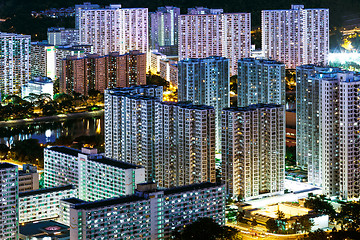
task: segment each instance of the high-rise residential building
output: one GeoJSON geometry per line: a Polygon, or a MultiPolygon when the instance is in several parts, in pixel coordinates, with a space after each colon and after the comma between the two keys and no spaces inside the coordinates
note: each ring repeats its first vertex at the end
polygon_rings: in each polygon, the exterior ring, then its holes
{"type": "Polygon", "coordinates": [[[158,51],[167,55],[177,55],[178,41],[178,18],[180,14],[180,8],[175,7],[171,6],[166,6],[164,7],[158,7],[157,11],[149,14],[150,28],[150,45],[151,49],[157,49],[158,51]]]}
{"type": "Polygon", "coordinates": [[[360,189],[358,180],[360,176],[360,172],[358,164],[360,157],[360,153],[359,149],[360,145],[360,112],[359,107],[360,101],[359,97],[360,81],[360,75],[352,72],[343,71],[338,73],[334,77],[326,78],[321,81],[321,91],[319,96],[321,100],[320,117],[320,126],[321,138],[320,143],[321,151],[323,193],[330,197],[335,196],[345,200],[353,200],[360,198],[360,189]]]}
{"type": "Polygon", "coordinates": [[[192,14],[184,15],[180,15],[179,20],[179,44],[178,49],[179,59],[182,60],[190,58],[206,58],[212,56],[221,56],[229,59],[230,73],[232,75],[237,75],[237,61],[242,58],[250,57],[251,45],[251,24],[250,13],[229,13],[223,14],[218,11],[214,11],[209,13],[205,10],[195,10],[190,13],[192,14]]]}
{"type": "Polygon", "coordinates": [[[238,106],[243,107],[255,104],[271,104],[284,105],[286,104],[285,93],[285,64],[272,60],[251,58],[245,58],[238,61],[238,106]]]}
{"type": "Polygon", "coordinates": [[[0,163],[0,197],[1,201],[0,208],[0,239],[9,240],[17,240],[19,237],[19,205],[19,201],[18,178],[18,167],[15,165],[7,163],[0,163]]]}
{"type": "Polygon", "coordinates": [[[31,42],[30,63],[30,71],[31,77],[36,77],[47,76],[47,51],[51,46],[45,43],[41,42],[31,42]]]}
{"type": "Polygon", "coordinates": [[[92,4],[89,2],[85,2],[82,4],[75,5],[75,29],[79,29],[80,23],[80,12],[81,10],[90,9],[98,9],[101,7],[97,4],[92,4]]]}
{"type": "Polygon", "coordinates": [[[135,185],[145,181],[145,171],[143,167],[123,162],[113,160],[97,153],[96,149],[83,148],[82,151],[65,147],[53,147],[44,149],[44,177],[45,187],[55,187],[61,185],[73,184],[78,189],[79,197],[84,200],[92,201],[125,195],[130,195],[134,193],[135,185]]]}
{"type": "Polygon", "coordinates": [[[9,33],[0,32],[0,53],[1,51],[0,60],[0,93],[12,95],[13,94],[20,94],[21,88],[22,85],[29,81],[30,75],[30,45],[31,37],[28,35],[24,35],[9,33]]]}
{"type": "Polygon", "coordinates": [[[103,9],[81,9],[79,19],[80,17],[79,31],[81,44],[88,44],[94,46],[94,52],[100,55],[106,55],[112,52],[119,52],[120,54],[124,54],[131,50],[138,50],[143,53],[147,53],[148,47],[148,8],[121,8],[121,5],[111,5],[107,8],[103,9]]]}
{"type": "Polygon", "coordinates": [[[47,34],[48,40],[48,44],[51,45],[55,46],[64,45],[78,45],[80,41],[79,36],[79,30],[77,29],[54,28],[53,28],[48,28],[47,34]]]}
{"type": "Polygon", "coordinates": [[[51,219],[55,219],[59,217],[60,209],[59,211],[60,204],[60,200],[77,196],[77,193],[75,187],[71,185],[65,185],[51,188],[47,188],[30,191],[23,192],[19,193],[19,224],[25,223],[51,219]]]}
{"type": "Polygon", "coordinates": [[[216,182],[215,161],[215,112],[213,107],[202,105],[194,105],[188,102],[179,103],[169,102],[155,102],[155,181],[159,187],[165,187],[167,188],[186,185],[203,182],[216,182]]]}
{"type": "Polygon", "coordinates": [[[189,59],[178,61],[178,97],[179,101],[190,101],[196,105],[204,105],[213,106],[215,110],[216,135],[216,149],[220,150],[221,120],[221,110],[224,108],[230,107],[230,97],[229,92],[230,88],[229,59],[222,57],[207,57],[209,58],[189,59]]]}
{"type": "Polygon", "coordinates": [[[132,85],[142,85],[146,84],[146,54],[136,50],[122,55],[116,52],[110,54],[105,56],[100,56],[96,54],[91,54],[84,57],[69,56],[61,61],[63,62],[62,66],[63,67],[62,76],[60,82],[60,92],[71,93],[74,91],[87,96],[89,90],[97,90],[103,93],[106,88],[123,87],[128,87],[132,85]]]}
{"type": "Polygon", "coordinates": [[[285,106],[269,104],[259,104],[246,107],[237,107],[227,108],[222,111],[222,175],[228,196],[233,197],[248,199],[264,194],[271,195],[284,191],[285,165],[285,106]]]}
{"type": "Polygon", "coordinates": [[[324,79],[336,77],[337,73],[341,70],[337,68],[324,67],[313,65],[303,65],[296,68],[296,137],[297,165],[308,169],[308,182],[315,185],[320,186],[322,185],[322,168],[321,157],[320,140],[321,136],[320,127],[321,100],[319,97],[321,90],[321,81],[324,79]]]}
{"type": "Polygon", "coordinates": [[[105,155],[110,158],[138,165],[145,166],[146,181],[154,181],[154,155],[155,103],[162,100],[163,90],[161,86],[133,86],[135,87],[109,89],[105,90],[105,155]]]}
{"type": "Polygon", "coordinates": [[[194,8],[188,8],[188,14],[192,15],[201,14],[223,14],[223,9],[211,9],[203,7],[196,7],[194,8]]]}
{"type": "Polygon", "coordinates": [[[225,193],[223,185],[215,183],[202,183],[175,188],[165,189],[156,189],[156,184],[139,184],[135,195],[125,197],[109,199],[93,202],[80,202],[72,198],[70,206],[70,239],[94,239],[98,238],[119,239],[133,238],[138,239],[169,239],[175,231],[181,231],[184,227],[200,218],[209,217],[222,226],[225,224],[225,193]]]}
{"type": "Polygon", "coordinates": [[[286,68],[294,69],[298,66],[305,64],[326,64],[328,59],[329,47],[329,9],[305,9],[303,5],[292,5],[290,10],[262,10],[262,50],[266,58],[271,58],[286,64],[286,68]]]}

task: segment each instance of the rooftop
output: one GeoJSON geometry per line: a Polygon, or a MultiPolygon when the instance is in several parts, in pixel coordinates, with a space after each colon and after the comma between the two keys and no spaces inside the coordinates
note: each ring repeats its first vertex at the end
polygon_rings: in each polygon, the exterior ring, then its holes
{"type": "Polygon", "coordinates": [[[111,206],[115,205],[119,205],[124,203],[128,203],[137,201],[141,201],[146,200],[145,198],[134,195],[130,195],[132,196],[127,196],[115,198],[101,200],[76,204],[74,208],[77,209],[82,209],[87,210],[94,209],[111,206]]]}
{"type": "Polygon", "coordinates": [[[224,185],[222,183],[218,183],[204,182],[205,183],[200,183],[189,185],[178,187],[171,188],[167,189],[164,190],[164,195],[168,195],[173,194],[185,192],[197,190],[214,187],[219,187],[224,185]]]}
{"type": "Polygon", "coordinates": [[[125,162],[115,160],[105,157],[101,155],[92,155],[94,156],[93,158],[91,154],[89,160],[107,165],[109,165],[120,168],[125,169],[135,169],[142,168],[142,166],[137,165],[125,162]],[[94,157],[97,156],[96,158],[94,157]]]}
{"type": "Polygon", "coordinates": [[[48,220],[50,221],[45,221],[30,223],[28,223],[24,225],[20,225],[19,230],[20,236],[32,237],[33,236],[39,237],[41,233],[41,235],[48,236],[56,233],[57,238],[58,237],[66,237],[66,236],[70,237],[69,232],[69,226],[62,224],[52,220],[48,220]]]}
{"type": "Polygon", "coordinates": [[[177,106],[184,108],[191,109],[203,110],[214,109],[214,107],[213,106],[203,105],[193,105],[192,102],[188,101],[182,102],[172,102],[164,101],[166,102],[161,102],[161,104],[177,106]]]}
{"type": "Polygon", "coordinates": [[[248,111],[263,108],[280,108],[284,107],[282,105],[270,104],[256,104],[245,107],[236,107],[224,108],[223,111],[233,111],[231,112],[248,111]]]}
{"type": "Polygon", "coordinates": [[[86,201],[76,198],[68,198],[66,199],[61,199],[61,201],[62,201],[73,204],[77,204],[86,203],[86,201]]]}
{"type": "Polygon", "coordinates": [[[57,187],[50,188],[46,188],[42,189],[34,190],[23,192],[19,192],[19,196],[20,198],[23,197],[31,196],[40,194],[49,193],[57,192],[62,191],[74,189],[75,191],[75,187],[72,185],[66,185],[57,187]]]}
{"type": "Polygon", "coordinates": [[[2,169],[13,168],[17,168],[17,166],[6,162],[2,162],[4,163],[0,163],[0,171],[2,169]]]}
{"type": "Polygon", "coordinates": [[[54,146],[47,149],[58,152],[65,154],[75,156],[73,157],[78,157],[78,154],[82,152],[81,151],[76,149],[71,148],[63,146],[54,146]]]}

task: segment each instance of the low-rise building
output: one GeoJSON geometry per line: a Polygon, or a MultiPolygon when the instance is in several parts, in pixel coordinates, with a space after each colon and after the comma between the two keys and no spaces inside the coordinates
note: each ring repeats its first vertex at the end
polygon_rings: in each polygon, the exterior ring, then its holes
{"type": "Polygon", "coordinates": [[[21,94],[23,99],[24,98],[30,96],[30,94],[40,95],[44,94],[48,94],[51,99],[53,99],[53,82],[50,78],[46,77],[36,77],[27,83],[23,85],[22,86],[21,94]]]}
{"type": "Polygon", "coordinates": [[[53,146],[44,150],[44,163],[45,187],[54,187],[60,184],[73,184],[78,189],[79,197],[84,200],[93,201],[101,199],[133,194],[135,189],[136,185],[145,181],[145,169],[140,166],[111,159],[97,153],[96,149],[83,148],[82,151],[66,147],[53,146]]]}
{"type": "Polygon", "coordinates": [[[214,219],[218,224],[225,225],[225,190],[223,185],[216,183],[208,183],[203,183],[174,188],[161,190],[156,188],[156,184],[139,184],[135,195],[92,202],[81,202],[72,204],[70,210],[70,239],[94,239],[105,237],[108,239],[124,239],[128,238],[141,239],[168,239],[174,231],[180,230],[185,226],[195,221],[199,218],[208,217],[214,219]]]}
{"type": "Polygon", "coordinates": [[[42,189],[24,192],[19,193],[19,223],[24,223],[38,221],[42,220],[55,219],[59,217],[59,212],[60,200],[77,196],[75,187],[71,185],[62,186],[42,189]]]}

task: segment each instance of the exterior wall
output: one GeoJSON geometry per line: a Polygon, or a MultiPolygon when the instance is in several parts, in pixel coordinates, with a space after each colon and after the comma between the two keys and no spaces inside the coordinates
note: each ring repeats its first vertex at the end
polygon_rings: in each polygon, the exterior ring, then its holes
{"type": "Polygon", "coordinates": [[[167,52],[171,55],[177,55],[178,39],[178,18],[180,14],[180,8],[167,6],[165,7],[158,7],[157,11],[149,14],[150,28],[150,45],[151,49],[156,49],[163,53],[162,49],[168,48],[171,50],[167,52]]]}
{"type": "Polygon", "coordinates": [[[75,188],[62,190],[56,188],[48,188],[46,192],[43,192],[44,189],[36,191],[31,192],[25,192],[19,195],[19,223],[26,223],[31,222],[51,219],[55,219],[59,217],[60,200],[76,196],[77,194],[75,188]]]}
{"type": "Polygon", "coordinates": [[[292,5],[292,9],[288,10],[262,10],[262,49],[266,58],[272,58],[285,64],[287,68],[294,69],[298,66],[305,64],[326,64],[329,50],[329,9],[304,9],[304,5],[292,5]]]}
{"type": "Polygon", "coordinates": [[[263,60],[251,58],[240,59],[238,63],[238,107],[244,107],[255,104],[270,104],[285,105],[286,102],[285,97],[285,64],[271,60],[263,60]]]}
{"type": "Polygon", "coordinates": [[[35,190],[39,189],[39,173],[35,172],[36,173],[30,173],[19,175],[19,192],[23,192],[28,191],[35,190]]]}
{"type": "Polygon", "coordinates": [[[93,89],[102,92],[107,88],[118,87],[127,87],[133,85],[139,85],[146,84],[146,54],[141,53],[138,51],[129,51],[131,52],[124,55],[120,55],[117,53],[112,53],[102,57],[95,54],[87,56],[83,58],[79,58],[72,56],[68,56],[66,59],[62,60],[63,64],[63,69],[60,87],[60,92],[71,93],[74,91],[87,96],[89,90],[93,89]]]}
{"type": "Polygon", "coordinates": [[[142,197],[135,196],[124,198],[119,198],[107,203],[106,199],[97,206],[92,205],[96,203],[85,203],[72,206],[70,210],[70,239],[95,239],[102,236],[109,238],[120,239],[133,237],[137,239],[168,239],[175,230],[178,230],[202,217],[208,217],[212,218],[221,225],[225,225],[225,195],[223,186],[214,184],[205,187],[206,183],[202,186],[200,184],[193,188],[176,190],[172,189],[161,191],[139,193],[142,197]]]}
{"type": "Polygon", "coordinates": [[[72,184],[78,189],[79,197],[84,200],[88,200],[93,201],[101,199],[116,197],[124,195],[129,195],[133,194],[136,184],[143,183],[145,180],[145,169],[141,167],[124,163],[123,165],[111,159],[105,158],[103,156],[96,153],[85,153],[77,150],[64,147],[55,147],[44,150],[45,164],[45,187],[54,187],[59,185],[57,184],[72,184]],[[72,153],[63,153],[69,151],[72,153]]]}
{"type": "Polygon", "coordinates": [[[228,59],[221,57],[210,57],[203,59],[193,59],[183,60],[178,62],[178,97],[179,101],[190,101],[194,104],[213,106],[215,110],[216,132],[215,134],[216,138],[216,150],[220,150],[221,146],[220,140],[221,118],[221,110],[224,108],[230,107],[230,97],[229,92],[230,86],[229,63],[228,59]]]}
{"type": "Polygon", "coordinates": [[[89,44],[94,46],[94,52],[100,55],[106,55],[112,52],[119,52],[120,54],[124,54],[131,50],[138,50],[143,53],[147,53],[148,43],[148,8],[128,8],[121,9],[121,5],[110,5],[110,8],[104,9],[84,9],[80,10],[80,22],[79,26],[80,40],[80,44],[89,44]]]}
{"type": "Polygon", "coordinates": [[[78,158],[77,154],[75,155],[66,154],[61,152],[55,151],[50,148],[44,148],[44,182],[45,188],[50,188],[55,187],[61,185],[70,185],[68,184],[75,186],[78,190],[79,186],[79,175],[78,158]]]}
{"type": "Polygon", "coordinates": [[[5,163],[0,163],[0,197],[2,202],[0,220],[0,239],[9,240],[17,240],[19,236],[19,200],[18,196],[19,192],[18,187],[18,170],[17,166],[11,164],[5,163]]]}
{"type": "Polygon", "coordinates": [[[221,56],[229,59],[230,73],[232,75],[237,75],[237,61],[242,58],[246,57],[250,57],[251,41],[250,13],[232,13],[230,14],[204,14],[180,15],[179,22],[179,47],[178,52],[180,60],[191,58],[206,58],[212,56],[221,56]],[[199,29],[207,29],[206,31],[202,31],[199,29]]]}
{"type": "Polygon", "coordinates": [[[0,50],[2,53],[0,59],[0,90],[1,94],[20,95],[22,85],[29,81],[30,75],[30,40],[30,36],[26,35],[15,34],[9,33],[4,33],[0,32],[0,50]]]}
{"type": "Polygon", "coordinates": [[[215,163],[215,113],[213,107],[180,103],[176,104],[163,102],[155,102],[155,109],[155,179],[158,186],[167,188],[186,185],[203,182],[216,182],[215,163]]]}
{"type": "Polygon", "coordinates": [[[222,110],[222,174],[228,196],[248,199],[263,194],[273,194],[278,193],[284,190],[285,164],[285,114],[283,106],[275,105],[261,105],[254,105],[244,108],[230,108],[222,110]]]}
{"type": "Polygon", "coordinates": [[[154,155],[154,133],[155,123],[154,106],[155,102],[162,99],[162,87],[154,86],[134,86],[127,88],[121,88],[109,89],[105,91],[105,154],[107,157],[126,162],[144,166],[146,173],[146,181],[153,181],[154,155]]]}

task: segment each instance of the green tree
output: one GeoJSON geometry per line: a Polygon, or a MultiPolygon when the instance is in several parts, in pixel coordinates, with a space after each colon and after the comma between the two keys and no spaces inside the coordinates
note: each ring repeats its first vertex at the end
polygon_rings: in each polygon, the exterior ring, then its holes
{"type": "MultiPolygon", "coordinates": [[[[232,228],[226,227],[221,226],[214,221],[213,219],[209,218],[201,218],[196,221],[186,226],[183,231],[174,234],[175,239],[182,240],[192,240],[190,239],[199,240],[204,240],[231,239],[237,235],[238,231],[232,228]]],[[[237,239],[239,238],[234,238],[237,239]]]]}
{"type": "Polygon", "coordinates": [[[319,196],[321,197],[315,196],[313,196],[309,195],[309,196],[305,201],[304,206],[313,210],[314,210],[314,212],[318,214],[322,214],[329,215],[329,217],[333,219],[335,217],[336,213],[334,208],[331,203],[330,203],[326,200],[324,195],[319,196]]]}
{"type": "Polygon", "coordinates": [[[337,221],[341,223],[343,229],[348,230],[354,231],[358,231],[360,228],[360,206],[359,202],[347,202],[342,205],[341,208],[340,212],[337,217],[337,221]]]}
{"type": "Polygon", "coordinates": [[[313,221],[308,218],[310,217],[302,216],[299,219],[299,223],[301,231],[306,232],[310,232],[313,225],[314,225],[313,221]]]}
{"type": "Polygon", "coordinates": [[[278,232],[279,228],[278,224],[276,220],[271,218],[272,219],[267,220],[266,224],[266,228],[267,228],[269,232],[275,233],[278,232]]]}
{"type": "Polygon", "coordinates": [[[301,238],[301,240],[324,240],[328,239],[328,234],[322,230],[320,229],[315,230],[314,232],[310,232],[310,233],[301,238]]]}

